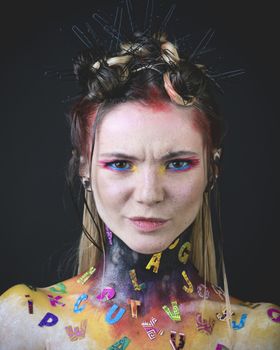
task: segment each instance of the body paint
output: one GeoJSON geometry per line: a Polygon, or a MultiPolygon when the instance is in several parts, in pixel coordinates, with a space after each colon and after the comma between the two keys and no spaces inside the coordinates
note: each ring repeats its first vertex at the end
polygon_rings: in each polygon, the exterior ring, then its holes
{"type": "Polygon", "coordinates": [[[80,295],[74,305],[74,309],[72,310],[76,313],[79,313],[83,311],[85,309],[86,305],[82,305],[80,308],[80,305],[82,301],[86,301],[88,299],[88,295],[84,293],[80,295]]]}
{"type": "Polygon", "coordinates": [[[180,350],[184,348],[185,344],[185,337],[184,333],[179,333],[179,342],[178,347],[176,343],[176,338],[177,332],[173,331],[171,331],[170,338],[170,343],[173,350],[180,350]]]}
{"type": "Polygon", "coordinates": [[[275,308],[271,308],[267,310],[267,313],[269,317],[273,322],[280,323],[280,310],[279,310],[275,308]]]}
{"type": "Polygon", "coordinates": [[[237,330],[242,329],[245,325],[246,320],[247,318],[247,314],[243,314],[242,313],[241,318],[238,324],[237,325],[236,321],[232,321],[231,324],[233,329],[237,330]]]}
{"type": "Polygon", "coordinates": [[[186,271],[182,271],[182,275],[186,282],[187,282],[187,286],[183,285],[185,286],[182,287],[185,292],[189,294],[193,293],[193,285],[189,278],[188,277],[186,271]]]}
{"type": "Polygon", "coordinates": [[[142,283],[139,285],[137,278],[135,269],[133,269],[129,271],[129,273],[131,280],[132,283],[135,291],[140,291],[144,289],[145,287],[145,283],[142,283]]]}
{"type": "Polygon", "coordinates": [[[137,318],[137,307],[141,305],[141,302],[139,300],[129,299],[128,298],[128,303],[131,307],[131,312],[132,318],[137,318]]]}
{"type": "Polygon", "coordinates": [[[125,336],[124,337],[108,348],[107,350],[125,350],[128,346],[130,342],[130,339],[125,336]]]}
{"type": "Polygon", "coordinates": [[[107,301],[113,299],[116,293],[114,288],[112,287],[108,287],[104,288],[102,292],[95,297],[100,301],[107,301]]]}
{"type": "Polygon", "coordinates": [[[168,248],[171,250],[175,248],[178,244],[179,242],[179,238],[177,238],[174,243],[171,244],[168,248]]]}
{"type": "Polygon", "coordinates": [[[146,267],[147,271],[148,270],[152,267],[153,267],[153,272],[156,273],[157,273],[160,265],[160,261],[162,253],[161,252],[159,253],[153,254],[153,255],[146,267]]]}
{"type": "Polygon", "coordinates": [[[117,323],[123,316],[126,310],[124,308],[120,308],[115,317],[113,319],[112,317],[113,313],[120,307],[116,304],[114,304],[109,310],[106,315],[105,319],[107,323],[112,324],[110,325],[117,323]]]}
{"type": "Polygon", "coordinates": [[[163,309],[170,318],[172,320],[176,322],[177,322],[181,321],[181,317],[179,308],[176,300],[171,302],[172,308],[172,312],[170,309],[167,305],[165,305],[162,307],[163,309]]]}
{"type": "Polygon", "coordinates": [[[55,287],[51,287],[50,290],[51,291],[57,293],[65,294],[67,293],[65,284],[61,282],[61,283],[56,284],[55,287]]]}
{"type": "Polygon", "coordinates": [[[96,270],[96,268],[94,267],[92,267],[82,275],[77,281],[77,283],[79,283],[83,285],[85,284],[94,273],[96,270]]]}
{"type": "Polygon", "coordinates": [[[56,305],[57,304],[63,306],[65,306],[65,304],[57,300],[59,300],[63,298],[60,296],[53,297],[52,295],[48,295],[49,300],[51,305],[55,307],[56,305]]]}
{"type": "Polygon", "coordinates": [[[201,298],[208,299],[210,295],[210,293],[207,287],[203,284],[199,284],[197,287],[197,293],[201,298]]]}
{"type": "Polygon", "coordinates": [[[157,329],[155,326],[157,319],[153,317],[152,318],[150,321],[151,322],[142,322],[141,324],[146,332],[150,340],[154,340],[155,339],[157,334],[161,335],[163,334],[163,330],[161,329],[157,329]]]}
{"type": "Polygon", "coordinates": [[[232,315],[234,315],[234,312],[230,312],[232,313],[229,315],[226,309],[227,308],[224,308],[221,313],[216,313],[216,316],[218,320],[223,321],[224,321],[231,318],[232,315]]]}
{"type": "Polygon", "coordinates": [[[185,242],[181,247],[179,251],[178,256],[179,261],[183,263],[184,264],[186,264],[188,260],[190,252],[191,252],[191,243],[189,242],[185,242]]]}
{"type": "Polygon", "coordinates": [[[217,350],[229,350],[225,345],[221,344],[217,344],[216,348],[214,349],[217,350]]]}
{"type": "Polygon", "coordinates": [[[74,327],[74,330],[72,326],[69,326],[65,327],[66,332],[69,337],[71,341],[76,341],[85,337],[86,330],[87,326],[87,320],[82,320],[80,324],[80,328],[78,327],[74,327]]]}
{"type": "MultiPolygon", "coordinates": [[[[30,298],[28,301],[28,306],[29,314],[33,314],[33,302],[30,298]]],[[[25,297],[30,297],[30,295],[25,295],[25,297]]]]}
{"type": "Polygon", "coordinates": [[[45,326],[50,327],[54,326],[58,321],[58,317],[57,316],[53,314],[48,312],[43,318],[38,325],[38,326],[43,327],[45,326]]]}
{"type": "Polygon", "coordinates": [[[215,320],[210,318],[208,321],[204,319],[203,318],[201,313],[197,313],[196,318],[197,327],[198,331],[203,332],[208,335],[210,335],[212,332],[215,324],[215,320]]]}

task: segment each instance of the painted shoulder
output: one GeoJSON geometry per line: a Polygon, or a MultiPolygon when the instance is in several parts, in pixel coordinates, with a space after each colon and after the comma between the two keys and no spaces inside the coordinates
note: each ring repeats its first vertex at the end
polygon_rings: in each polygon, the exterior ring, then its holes
{"type": "Polygon", "coordinates": [[[232,321],[232,327],[238,337],[236,337],[235,345],[241,349],[248,349],[252,350],[255,349],[278,350],[280,349],[280,307],[270,303],[250,303],[248,302],[239,304],[238,311],[238,320],[233,314],[232,321]]]}
{"type": "MultiPolygon", "coordinates": [[[[12,287],[3,293],[0,297],[0,350],[29,350],[64,349],[71,350],[75,344],[69,344],[69,338],[65,330],[65,325],[67,325],[69,320],[69,315],[73,314],[71,306],[76,298],[76,294],[73,286],[77,285],[77,276],[68,280],[60,282],[50,286],[42,288],[38,288],[23,284],[19,284],[12,287]],[[67,343],[66,347],[62,347],[62,343],[67,343]]],[[[76,348],[77,350],[82,349],[82,344],[76,348]]]]}
{"type": "Polygon", "coordinates": [[[2,294],[0,298],[0,349],[10,350],[11,349],[15,350],[36,349],[40,350],[45,348],[37,328],[35,328],[36,323],[39,317],[34,313],[33,304],[34,299],[40,300],[42,297],[41,293],[33,287],[22,284],[19,284],[12,287],[2,294]]]}

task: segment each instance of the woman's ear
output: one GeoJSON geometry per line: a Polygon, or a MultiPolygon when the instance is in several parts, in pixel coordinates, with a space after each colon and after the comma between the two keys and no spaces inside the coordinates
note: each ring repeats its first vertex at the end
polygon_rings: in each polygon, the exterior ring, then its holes
{"type": "Polygon", "coordinates": [[[79,175],[80,178],[84,188],[87,191],[92,191],[90,175],[90,169],[89,162],[82,156],[80,156],[79,175]]]}

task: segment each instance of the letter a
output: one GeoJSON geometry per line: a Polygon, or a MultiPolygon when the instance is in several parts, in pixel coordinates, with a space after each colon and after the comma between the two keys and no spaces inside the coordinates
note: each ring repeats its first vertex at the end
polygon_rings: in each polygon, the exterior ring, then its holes
{"type": "Polygon", "coordinates": [[[125,350],[129,344],[130,343],[130,339],[125,336],[124,337],[108,348],[107,350],[125,350]]]}
{"type": "Polygon", "coordinates": [[[160,252],[161,253],[157,253],[153,255],[146,267],[147,271],[148,270],[153,266],[153,272],[156,273],[157,273],[159,268],[161,256],[163,254],[160,252]]]}

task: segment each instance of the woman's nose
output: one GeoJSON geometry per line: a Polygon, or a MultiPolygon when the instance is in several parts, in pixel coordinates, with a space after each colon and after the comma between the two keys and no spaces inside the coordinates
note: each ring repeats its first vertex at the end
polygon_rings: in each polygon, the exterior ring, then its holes
{"type": "Polygon", "coordinates": [[[164,197],[164,192],[162,175],[160,174],[159,169],[150,169],[146,170],[140,171],[136,180],[135,187],[135,192],[136,200],[140,203],[148,205],[152,205],[157,203],[163,201],[164,197]]]}

